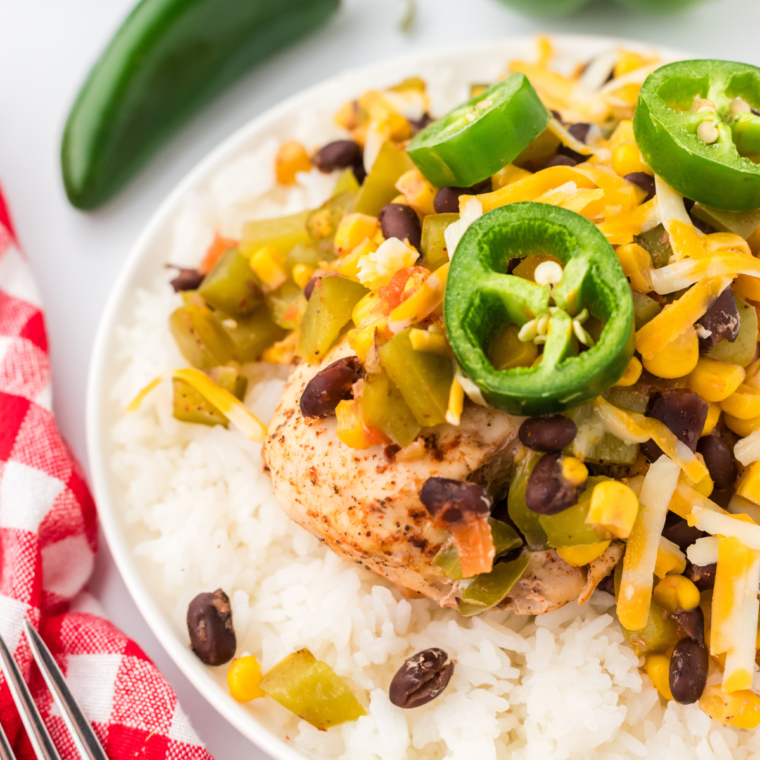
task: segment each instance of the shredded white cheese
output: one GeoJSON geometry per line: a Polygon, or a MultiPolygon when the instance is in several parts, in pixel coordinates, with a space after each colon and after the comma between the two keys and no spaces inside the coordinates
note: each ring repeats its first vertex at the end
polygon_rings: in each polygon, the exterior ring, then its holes
{"type": "Polygon", "coordinates": [[[481,202],[475,197],[471,197],[461,210],[460,219],[447,227],[444,232],[444,238],[446,243],[449,259],[452,259],[458,245],[464,234],[471,224],[483,215],[483,208],[481,202]]]}
{"type": "Polygon", "coordinates": [[[694,565],[703,566],[709,565],[717,563],[718,555],[719,537],[708,536],[699,539],[693,544],[687,548],[686,555],[688,560],[694,565]]]}
{"type": "Polygon", "coordinates": [[[717,512],[695,504],[692,510],[692,516],[688,522],[694,523],[697,528],[714,536],[736,537],[752,550],[760,551],[760,525],[756,525],[737,519],[726,513],[717,512]]]}
{"type": "Polygon", "coordinates": [[[358,262],[358,277],[362,284],[373,290],[388,284],[395,273],[401,269],[413,266],[419,255],[417,251],[409,247],[397,238],[390,238],[383,242],[377,250],[361,257],[358,262]]]}
{"type": "Polygon", "coordinates": [[[620,51],[613,48],[599,55],[591,61],[579,79],[579,83],[587,93],[593,93],[599,90],[608,80],[620,58],[620,51]]]}
{"type": "Polygon", "coordinates": [[[755,462],[760,461],[760,428],[741,440],[735,445],[734,452],[735,457],[742,465],[747,466],[755,462]]]}
{"type": "Polygon", "coordinates": [[[600,94],[608,94],[630,84],[642,84],[650,74],[662,65],[662,63],[654,63],[636,69],[622,76],[618,77],[603,85],[599,91],[600,94]]]}
{"type": "Polygon", "coordinates": [[[655,175],[656,196],[659,215],[659,220],[663,225],[669,234],[671,222],[678,221],[693,227],[693,224],[685,208],[683,196],[678,193],[674,190],[660,177],[655,175]]]}

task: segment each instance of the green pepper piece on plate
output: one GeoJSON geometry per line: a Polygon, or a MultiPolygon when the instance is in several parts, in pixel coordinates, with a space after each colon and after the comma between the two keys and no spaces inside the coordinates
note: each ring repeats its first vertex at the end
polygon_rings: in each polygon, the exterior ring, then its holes
{"type": "MultiPolygon", "coordinates": [[[[220,425],[227,427],[229,419],[186,381],[179,379],[173,379],[173,416],[180,421],[211,426],[220,425]]],[[[215,367],[208,373],[213,381],[240,400],[243,399],[247,385],[247,378],[241,374],[238,367],[232,364],[227,366],[215,367]]]]}
{"type": "Polygon", "coordinates": [[[748,157],[760,154],[760,118],[750,110],[760,108],[760,68],[746,64],[715,60],[696,60],[671,63],[650,74],[641,89],[633,124],[637,145],[650,168],[677,191],[686,197],[720,210],[743,211],[760,207],[760,166],[748,157]],[[708,101],[714,106],[699,107],[699,112],[691,111],[696,98],[708,101]]]}
{"type": "Polygon", "coordinates": [[[82,209],[96,208],[116,193],[188,118],[255,64],[317,27],[338,7],[339,0],[141,0],[125,20],[90,73],[68,117],[62,141],[61,160],[65,188],[72,205],[82,209]]]}
{"type": "Polygon", "coordinates": [[[492,608],[504,600],[525,571],[531,558],[527,555],[508,562],[496,563],[492,571],[460,582],[461,599],[457,601],[459,613],[466,617],[473,616],[492,608]]]}
{"type": "Polygon", "coordinates": [[[448,226],[459,220],[459,214],[453,213],[445,213],[441,214],[429,214],[424,217],[421,238],[421,250],[425,266],[432,271],[447,263],[449,259],[444,233],[448,226]]]}
{"type": "Polygon", "coordinates": [[[716,343],[710,351],[709,356],[717,360],[746,367],[752,362],[756,355],[758,336],[758,315],[755,307],[740,298],[735,297],[740,323],[739,332],[735,341],[731,342],[725,339],[716,343]]]}
{"type": "Polygon", "coordinates": [[[608,534],[585,522],[589,511],[593,489],[597,484],[610,479],[602,476],[593,476],[588,479],[586,488],[575,505],[555,515],[539,515],[538,519],[547,534],[549,545],[555,548],[590,545],[607,540],[608,534]]]}
{"type": "Polygon", "coordinates": [[[169,327],[180,351],[188,362],[195,368],[209,370],[213,367],[225,364],[234,359],[234,346],[227,332],[214,313],[208,307],[197,294],[186,295],[185,304],[174,311],[169,319],[169,327]]]}
{"type": "Polygon", "coordinates": [[[248,257],[263,247],[273,246],[285,255],[298,244],[311,244],[311,239],[306,226],[312,211],[305,211],[288,216],[249,222],[244,225],[240,246],[242,253],[248,257]]]}
{"type": "Polygon", "coordinates": [[[529,509],[526,503],[525,496],[528,480],[533,469],[541,457],[540,453],[528,449],[524,449],[525,454],[516,464],[512,473],[507,500],[507,510],[510,518],[525,537],[529,548],[533,551],[544,549],[548,544],[547,536],[538,519],[538,514],[529,509]]]}
{"type": "Polygon", "coordinates": [[[236,248],[230,248],[219,260],[209,274],[205,277],[198,290],[199,295],[213,307],[233,315],[249,315],[262,300],[262,294],[248,259],[236,248]]]}
{"type": "Polygon", "coordinates": [[[395,186],[400,177],[406,172],[414,167],[403,146],[390,141],[383,144],[371,169],[364,181],[356,201],[355,212],[373,216],[378,216],[383,207],[392,201],[399,193],[395,186]]]}
{"type": "Polygon", "coordinates": [[[448,404],[449,394],[454,373],[451,360],[434,354],[415,350],[412,346],[408,329],[396,334],[391,341],[381,347],[378,352],[381,364],[399,390],[420,425],[424,427],[433,426],[444,422],[448,404]]]}
{"type": "Polygon", "coordinates": [[[308,649],[302,649],[284,658],[266,673],[260,684],[261,690],[289,710],[319,729],[324,730],[343,723],[354,721],[367,714],[343,679],[339,677],[327,663],[317,660],[308,649]]]}
{"type": "Polygon", "coordinates": [[[347,278],[339,276],[324,276],[317,281],[308,302],[301,326],[298,345],[298,356],[310,363],[318,363],[331,347],[351,317],[354,306],[368,291],[363,285],[347,278]]]}
{"type": "Polygon", "coordinates": [[[588,402],[612,386],[621,377],[634,351],[633,306],[630,287],[612,246],[592,222],[568,210],[539,203],[521,202],[494,209],[476,220],[464,234],[451,263],[444,301],[444,316],[449,341],[463,373],[479,387],[485,399],[495,407],[512,414],[535,416],[556,413],[588,402]],[[493,338],[507,323],[524,327],[525,323],[548,316],[548,331],[539,365],[496,370],[487,356],[493,338]],[[539,252],[550,252],[565,266],[561,281],[551,292],[557,308],[550,309],[550,288],[507,273],[508,260],[539,252]],[[600,338],[592,347],[576,356],[574,317],[586,309],[604,322],[600,338]]]}
{"type": "Polygon", "coordinates": [[[229,342],[232,346],[233,359],[241,363],[245,363],[257,361],[265,349],[285,337],[286,331],[276,323],[266,305],[262,303],[252,314],[241,317],[227,317],[219,312],[220,324],[225,331],[229,342]]]}
{"type": "MultiPolygon", "coordinates": [[[[522,540],[514,529],[506,523],[489,517],[488,519],[491,529],[495,552],[494,560],[499,558],[522,545],[522,540]]],[[[457,580],[462,580],[462,569],[457,548],[453,543],[442,548],[434,558],[433,563],[441,569],[447,577],[457,580]]]]}
{"type": "Polygon", "coordinates": [[[382,367],[372,369],[362,383],[358,401],[361,419],[365,424],[382,432],[396,444],[402,448],[412,443],[419,433],[421,428],[414,415],[401,394],[382,367]]]}
{"type": "Polygon", "coordinates": [[[408,155],[430,182],[437,187],[470,187],[490,177],[511,162],[543,132],[551,119],[551,115],[524,74],[516,73],[496,83],[478,95],[428,126],[414,137],[407,148],[408,155]]]}

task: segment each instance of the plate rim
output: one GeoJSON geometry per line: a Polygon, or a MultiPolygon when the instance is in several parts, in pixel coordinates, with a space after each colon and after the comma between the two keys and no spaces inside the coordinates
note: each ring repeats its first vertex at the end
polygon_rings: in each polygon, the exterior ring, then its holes
{"type": "MultiPolygon", "coordinates": [[[[276,760],[307,760],[308,756],[294,745],[283,740],[221,688],[205,667],[177,637],[168,618],[144,581],[126,536],[119,523],[115,501],[110,495],[116,480],[105,454],[109,432],[105,427],[103,405],[110,402],[105,380],[112,339],[119,325],[118,317],[155,239],[166,230],[182,199],[258,133],[305,102],[348,82],[347,73],[354,80],[382,76],[382,72],[401,67],[409,68],[411,76],[414,67],[446,57],[452,66],[457,57],[465,55],[487,56],[504,49],[506,58],[510,49],[533,43],[538,33],[434,47],[384,59],[363,67],[340,72],[291,96],[247,121],[208,153],[185,175],[155,210],[133,244],[114,281],[101,314],[91,355],[86,388],[86,447],[91,487],[103,533],[119,573],[141,615],[165,651],[193,686],[217,712],[260,749],[276,760]]],[[[581,51],[586,47],[616,46],[657,51],[663,57],[674,59],[689,57],[669,47],[609,35],[549,34],[556,48],[581,51]]]]}

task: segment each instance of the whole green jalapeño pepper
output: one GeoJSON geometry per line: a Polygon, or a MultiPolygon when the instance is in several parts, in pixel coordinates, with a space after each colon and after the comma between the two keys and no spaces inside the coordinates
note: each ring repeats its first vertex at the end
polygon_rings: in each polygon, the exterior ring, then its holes
{"type": "Polygon", "coordinates": [[[469,187],[490,177],[511,162],[543,132],[551,119],[551,115],[526,77],[520,73],[516,73],[488,88],[478,95],[428,126],[414,137],[407,148],[407,154],[431,183],[437,187],[453,186],[469,187]]]}
{"type": "Polygon", "coordinates": [[[682,195],[717,209],[732,211],[744,211],[760,207],[760,166],[751,159],[760,155],[760,117],[752,110],[760,107],[760,68],[745,64],[713,60],[692,60],[673,63],[658,69],[649,76],[642,87],[634,120],[634,132],[639,149],[650,168],[682,195]]]}
{"type": "Polygon", "coordinates": [[[464,373],[477,384],[486,400],[495,407],[514,415],[539,415],[555,413],[583,404],[604,392],[621,377],[633,353],[634,311],[630,288],[612,247],[592,222],[570,211],[537,202],[514,203],[488,212],[470,226],[460,241],[451,263],[444,303],[444,316],[450,344],[464,373]],[[486,355],[493,335],[507,323],[522,325],[546,315],[550,318],[541,361],[537,366],[495,370],[486,355]],[[536,253],[550,253],[564,265],[561,281],[553,287],[535,283],[507,273],[508,260],[536,253]],[[574,355],[576,327],[573,319],[585,309],[604,322],[598,343],[578,355],[574,355]]]}
{"type": "Polygon", "coordinates": [[[339,0],[141,0],[123,23],[91,71],[69,115],[63,135],[61,161],[64,184],[70,202],[79,209],[94,209],[114,195],[185,121],[251,67],[320,25],[338,6],[339,0]]]}

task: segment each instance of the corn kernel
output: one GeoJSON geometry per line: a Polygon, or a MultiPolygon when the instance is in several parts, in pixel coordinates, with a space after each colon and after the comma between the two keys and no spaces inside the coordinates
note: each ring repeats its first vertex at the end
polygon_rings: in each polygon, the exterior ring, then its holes
{"type": "Polygon", "coordinates": [[[707,685],[699,701],[700,709],[719,723],[745,729],[754,729],[760,725],[760,697],[751,690],[740,690],[727,695],[718,685],[707,685]]]}
{"type": "Polygon", "coordinates": [[[317,239],[323,239],[329,237],[334,231],[333,215],[331,209],[325,208],[312,214],[309,220],[309,230],[317,239]]]}
{"type": "Polygon", "coordinates": [[[681,575],[669,575],[657,583],[653,591],[653,600],[669,612],[673,613],[692,610],[699,606],[701,597],[699,590],[691,580],[681,575]]]}
{"type": "Polygon", "coordinates": [[[437,191],[432,185],[421,173],[418,169],[412,169],[401,176],[395,186],[405,198],[408,204],[419,214],[426,215],[435,213],[434,200],[437,191]]]}
{"type": "Polygon", "coordinates": [[[336,409],[337,424],[336,429],[336,434],[341,441],[351,448],[358,449],[366,449],[383,442],[383,435],[364,425],[359,414],[355,400],[343,400],[338,405],[336,409]]]}
{"type": "Polygon", "coordinates": [[[357,101],[349,101],[341,107],[334,117],[336,124],[349,131],[355,129],[359,124],[365,122],[369,115],[360,107],[357,101]]]}
{"type": "Polygon", "coordinates": [[[614,77],[616,78],[620,77],[645,65],[647,61],[640,54],[629,51],[623,51],[617,63],[614,68],[614,77]]]}
{"type": "Polygon", "coordinates": [[[359,213],[352,213],[342,219],[337,228],[334,239],[335,254],[341,257],[351,252],[361,243],[373,237],[379,227],[379,220],[375,217],[359,213]]]}
{"type": "Polygon", "coordinates": [[[653,654],[646,657],[645,670],[650,679],[659,693],[668,701],[673,701],[673,697],[670,688],[669,682],[670,658],[663,654],[653,654]]]}
{"type": "Polygon", "coordinates": [[[588,545],[583,545],[563,547],[557,548],[557,552],[562,559],[570,565],[574,567],[583,567],[601,556],[607,549],[612,541],[608,540],[588,545]]]}
{"type": "Polygon", "coordinates": [[[643,172],[649,174],[653,173],[642,161],[638,147],[635,143],[627,142],[618,146],[613,150],[612,157],[612,163],[614,172],[622,177],[635,172],[643,172]]]}
{"type": "Polygon", "coordinates": [[[378,337],[384,340],[388,339],[393,336],[388,334],[387,322],[387,318],[382,317],[363,327],[350,330],[347,334],[347,339],[350,346],[356,353],[363,362],[366,362],[368,353],[378,337]]]}
{"type": "Polygon", "coordinates": [[[650,293],[653,289],[651,271],[653,267],[651,256],[643,247],[635,243],[619,246],[616,250],[616,254],[626,275],[629,279],[633,289],[642,293],[650,293]]]}
{"type": "Polygon", "coordinates": [[[316,270],[308,265],[299,263],[299,264],[294,265],[292,272],[293,279],[300,289],[305,288],[308,283],[312,278],[316,270]]]}
{"type": "Polygon", "coordinates": [[[721,408],[728,414],[739,419],[748,420],[760,416],[760,392],[746,385],[742,385],[731,395],[721,402],[721,408]]]}
{"type": "Polygon", "coordinates": [[[446,338],[443,334],[435,333],[425,330],[417,328],[412,328],[409,333],[410,342],[414,350],[434,354],[448,358],[453,358],[453,354],[446,338]]]}
{"type": "Polygon", "coordinates": [[[617,481],[604,481],[596,485],[593,490],[589,510],[585,521],[618,538],[627,539],[630,535],[639,511],[639,502],[636,495],[629,486],[617,481]]]}
{"type": "Polygon", "coordinates": [[[299,331],[295,330],[288,335],[282,340],[275,343],[264,350],[261,357],[262,361],[274,364],[288,365],[294,362],[298,343],[299,331]]]}
{"type": "Polygon", "coordinates": [[[406,198],[403,194],[399,194],[393,198],[390,202],[391,204],[404,205],[409,205],[409,204],[406,198]]]}
{"type": "Polygon", "coordinates": [[[588,470],[582,462],[574,457],[563,457],[561,461],[561,469],[563,478],[568,481],[573,485],[577,486],[585,482],[588,477],[588,470]]]}
{"type": "Polygon", "coordinates": [[[295,184],[296,179],[297,172],[307,172],[311,171],[311,160],[303,145],[296,141],[289,141],[282,144],[277,153],[275,161],[275,170],[278,183],[285,185],[295,184]]]}
{"type": "Polygon", "coordinates": [[[227,673],[228,687],[233,698],[239,702],[248,702],[266,695],[259,687],[263,677],[260,665],[255,656],[246,656],[232,660],[227,673]]]}
{"type": "Polygon", "coordinates": [[[674,574],[678,575],[684,572],[686,568],[686,557],[676,545],[667,546],[670,542],[662,538],[658,547],[654,571],[655,576],[663,579],[667,576],[674,574]]]}
{"type": "Polygon", "coordinates": [[[690,375],[688,380],[690,389],[695,392],[708,402],[719,402],[723,401],[736,391],[742,383],[745,377],[745,369],[738,365],[719,361],[703,355],[698,361],[697,365],[690,375]]]}
{"type": "Polygon", "coordinates": [[[412,128],[410,122],[405,118],[399,114],[391,113],[388,118],[387,122],[390,132],[390,137],[393,141],[398,142],[406,140],[412,136],[412,128]]]}
{"type": "Polygon", "coordinates": [[[275,290],[287,281],[288,276],[286,271],[280,262],[278,250],[272,246],[266,246],[255,251],[250,258],[250,266],[261,282],[265,290],[270,292],[275,290]]]}
{"type": "Polygon", "coordinates": [[[745,498],[757,504],[760,504],[760,462],[755,462],[745,469],[736,486],[736,494],[745,498]]]}
{"type": "Polygon", "coordinates": [[[622,376],[614,385],[618,387],[628,387],[635,384],[639,379],[643,370],[641,362],[634,355],[629,362],[622,376]]]}
{"type": "Polygon", "coordinates": [[[660,351],[649,359],[643,359],[644,368],[652,374],[663,379],[674,379],[690,374],[697,365],[699,358],[699,346],[698,337],[695,329],[691,327],[679,336],[670,342],[660,351]]]}
{"type": "Polygon", "coordinates": [[[722,412],[719,404],[711,401],[708,405],[708,412],[701,436],[705,436],[710,434],[716,426],[722,412]]]}
{"type": "Polygon", "coordinates": [[[725,415],[724,420],[728,428],[733,432],[742,437],[746,437],[760,428],[760,416],[747,420],[743,420],[730,415],[725,415]]]}
{"type": "Polygon", "coordinates": [[[377,250],[376,244],[369,240],[363,240],[353,251],[342,258],[338,264],[337,271],[342,275],[359,282],[359,261],[365,256],[377,250]]]}

